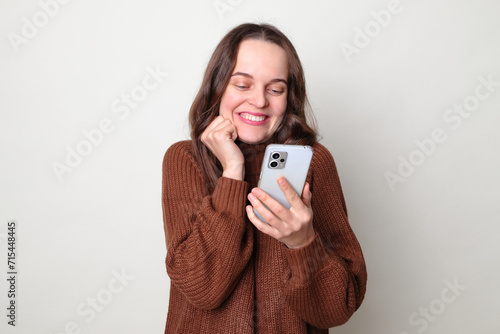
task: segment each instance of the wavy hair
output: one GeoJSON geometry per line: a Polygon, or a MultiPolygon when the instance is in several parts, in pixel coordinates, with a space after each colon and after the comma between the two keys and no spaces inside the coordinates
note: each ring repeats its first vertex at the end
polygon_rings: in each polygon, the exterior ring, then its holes
{"type": "Polygon", "coordinates": [[[220,163],[217,159],[201,140],[201,135],[210,123],[218,116],[221,98],[228,84],[236,63],[239,46],[242,41],[252,39],[273,43],[284,49],[287,55],[289,72],[287,83],[287,106],[282,122],[269,142],[283,144],[314,145],[317,141],[317,135],[314,117],[307,99],[304,72],[296,51],[289,39],[277,28],[268,24],[259,24],[245,23],[234,28],[225,35],[214,50],[206,69],[201,86],[192,104],[189,115],[191,134],[195,158],[201,167],[203,176],[208,189],[214,189],[217,180],[222,174],[222,168],[220,163]],[[307,124],[309,118],[311,125],[307,124]]]}

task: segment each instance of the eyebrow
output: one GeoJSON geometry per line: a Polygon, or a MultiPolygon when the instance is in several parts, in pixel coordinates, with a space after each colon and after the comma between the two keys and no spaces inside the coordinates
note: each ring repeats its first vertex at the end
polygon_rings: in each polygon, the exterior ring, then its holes
{"type": "MultiPolygon", "coordinates": [[[[252,79],[254,79],[255,78],[251,75],[247,73],[243,72],[236,72],[232,74],[231,77],[239,75],[252,79]]],[[[275,78],[270,81],[270,83],[278,82],[282,82],[287,85],[287,81],[285,79],[279,78],[275,78]]]]}

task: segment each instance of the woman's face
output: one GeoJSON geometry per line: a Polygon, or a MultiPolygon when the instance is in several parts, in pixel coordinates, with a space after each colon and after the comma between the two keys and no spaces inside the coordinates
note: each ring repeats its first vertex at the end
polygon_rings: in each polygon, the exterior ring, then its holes
{"type": "Polygon", "coordinates": [[[287,105],[287,94],[288,62],[286,52],[278,45],[268,42],[257,40],[246,40],[240,43],[236,64],[231,76],[229,83],[223,94],[220,105],[219,114],[225,118],[231,120],[236,128],[239,139],[245,143],[254,144],[265,142],[275,133],[284,116],[287,105]]]}

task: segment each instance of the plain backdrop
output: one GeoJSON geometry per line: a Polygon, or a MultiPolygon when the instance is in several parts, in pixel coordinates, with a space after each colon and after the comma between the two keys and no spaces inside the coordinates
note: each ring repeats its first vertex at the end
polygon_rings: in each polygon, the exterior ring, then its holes
{"type": "Polygon", "coordinates": [[[0,1],[0,259],[1,277],[7,276],[7,222],[17,221],[17,247],[16,328],[7,324],[8,286],[6,279],[0,279],[1,333],[123,333],[163,333],[168,305],[169,281],[164,264],[166,252],[161,207],[161,165],[164,152],[172,143],[189,137],[187,115],[213,48],[228,30],[242,22],[267,22],[278,26],[294,43],[306,72],[308,93],[324,144],[333,154],[338,168],[352,224],[366,257],[369,278],[365,302],[346,325],[329,330],[333,333],[380,334],[495,334],[500,328],[499,284],[500,230],[500,20],[500,2],[492,0],[252,1],[236,0],[180,1],[150,0],[132,1],[4,0],[0,1]]]}

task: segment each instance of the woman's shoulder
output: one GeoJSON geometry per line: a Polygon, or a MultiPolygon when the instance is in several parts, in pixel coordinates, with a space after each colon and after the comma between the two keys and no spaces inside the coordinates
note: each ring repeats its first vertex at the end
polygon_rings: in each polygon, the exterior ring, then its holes
{"type": "Polygon", "coordinates": [[[319,188],[316,188],[317,192],[315,193],[323,194],[320,196],[326,196],[322,190],[326,190],[328,192],[337,192],[339,198],[343,209],[347,216],[347,211],[339,176],[334,159],[330,151],[323,145],[319,143],[313,145],[314,152],[310,170],[311,174],[311,182],[316,183],[319,188]],[[318,182],[314,182],[315,179],[318,182]]]}
{"type": "Polygon", "coordinates": [[[169,146],[165,154],[165,155],[170,154],[179,154],[190,153],[192,156],[193,150],[192,140],[182,140],[177,142],[176,142],[169,146]]]}
{"type": "Polygon", "coordinates": [[[311,171],[313,174],[338,178],[338,172],[336,164],[333,156],[331,152],[327,147],[320,143],[317,143],[312,146],[313,148],[313,157],[311,163],[311,171]]]}
{"type": "Polygon", "coordinates": [[[330,151],[322,144],[318,142],[312,146],[313,148],[313,153],[312,164],[319,165],[317,164],[335,165],[333,157],[330,151]]]}
{"type": "Polygon", "coordinates": [[[195,160],[192,142],[192,140],[183,140],[174,143],[170,146],[168,148],[164,156],[163,163],[164,167],[165,165],[174,163],[179,162],[183,163],[187,161],[191,162],[195,164],[195,160]]]}

